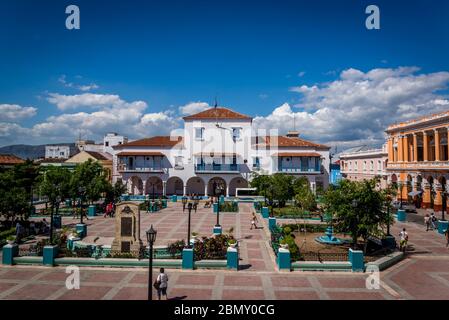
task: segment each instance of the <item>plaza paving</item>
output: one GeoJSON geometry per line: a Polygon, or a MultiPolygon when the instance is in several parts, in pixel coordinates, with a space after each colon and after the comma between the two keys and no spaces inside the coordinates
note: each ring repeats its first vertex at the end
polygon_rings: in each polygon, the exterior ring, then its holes
{"type": "MultiPolygon", "coordinates": [[[[237,271],[197,270],[193,271],[175,270],[168,270],[169,280],[169,299],[236,299],[240,300],[287,299],[449,299],[449,251],[445,246],[445,238],[434,231],[426,232],[423,226],[414,222],[396,223],[392,228],[392,233],[396,236],[403,227],[407,228],[410,238],[409,252],[403,261],[381,273],[381,288],[377,290],[367,290],[365,283],[368,274],[336,272],[279,272],[275,271],[274,256],[268,245],[268,231],[266,227],[256,230],[249,230],[250,224],[251,207],[247,204],[242,204],[239,213],[224,213],[221,219],[224,231],[234,226],[234,236],[241,240],[241,263],[243,270],[237,271]]],[[[17,266],[10,267],[2,266],[0,270],[0,299],[147,299],[147,269],[135,268],[118,269],[104,268],[81,268],[81,288],[77,290],[67,290],[65,286],[66,273],[64,268],[17,266]]],[[[181,203],[170,203],[168,208],[154,214],[142,213],[142,233],[153,224],[158,231],[157,245],[163,245],[186,237],[187,214],[182,212],[181,203]]],[[[200,208],[197,213],[192,213],[192,230],[210,236],[216,217],[209,209],[200,208]]],[[[114,237],[114,219],[97,217],[88,221],[90,235],[105,237],[114,237]]],[[[71,218],[64,218],[64,224],[75,223],[71,218]]]]}

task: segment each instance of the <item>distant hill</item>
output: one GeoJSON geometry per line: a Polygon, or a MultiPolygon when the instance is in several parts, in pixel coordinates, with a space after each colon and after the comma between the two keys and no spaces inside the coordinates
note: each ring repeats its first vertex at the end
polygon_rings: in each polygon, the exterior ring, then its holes
{"type": "MultiPolygon", "coordinates": [[[[12,154],[19,157],[23,159],[30,159],[34,160],[35,159],[44,158],[45,154],[45,145],[26,145],[20,144],[22,145],[12,145],[8,146],[0,147],[0,154],[12,154]]],[[[71,154],[74,154],[76,149],[75,143],[58,143],[54,144],[46,144],[49,145],[60,145],[69,146],[71,150],[71,154]]]]}

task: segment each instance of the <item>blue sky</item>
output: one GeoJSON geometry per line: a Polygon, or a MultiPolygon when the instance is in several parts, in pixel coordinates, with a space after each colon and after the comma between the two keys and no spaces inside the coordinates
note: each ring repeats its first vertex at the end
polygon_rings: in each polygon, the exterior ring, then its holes
{"type": "Polygon", "coordinates": [[[21,142],[38,143],[70,141],[81,132],[87,138],[99,139],[107,130],[119,131],[133,138],[165,133],[180,126],[179,116],[212,105],[217,95],[219,104],[256,117],[255,122],[260,127],[286,130],[293,125],[293,117],[305,138],[336,145],[348,145],[382,142],[383,128],[392,121],[398,121],[423,114],[449,109],[447,86],[449,82],[449,1],[297,1],[212,1],[136,1],[41,1],[5,0],[0,2],[0,112],[0,146],[21,142]],[[65,29],[65,7],[71,4],[79,5],[81,13],[81,30],[65,29]],[[365,8],[372,3],[380,6],[381,30],[366,30],[365,25],[365,8]]]}

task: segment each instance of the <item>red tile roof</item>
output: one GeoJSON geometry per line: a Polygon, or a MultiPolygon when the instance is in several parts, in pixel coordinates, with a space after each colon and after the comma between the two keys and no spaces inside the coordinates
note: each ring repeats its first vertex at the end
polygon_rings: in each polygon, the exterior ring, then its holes
{"type": "Polygon", "coordinates": [[[11,165],[23,163],[26,161],[14,155],[10,154],[0,154],[0,165],[11,165]]]}
{"type": "Polygon", "coordinates": [[[273,154],[273,156],[280,157],[320,157],[322,156],[318,153],[308,152],[303,153],[293,152],[284,152],[282,153],[277,153],[273,154]]]}
{"type": "Polygon", "coordinates": [[[183,138],[180,136],[173,137],[171,136],[157,136],[153,137],[137,140],[133,141],[113,147],[115,149],[120,149],[124,147],[169,147],[171,148],[176,146],[181,148],[183,138]]]}
{"type": "Polygon", "coordinates": [[[277,136],[267,136],[263,137],[255,137],[256,140],[253,146],[264,147],[313,147],[323,149],[331,149],[328,146],[314,143],[300,138],[295,137],[277,136]]]}
{"type": "Polygon", "coordinates": [[[129,151],[125,152],[121,152],[116,155],[118,156],[164,156],[164,154],[160,152],[138,152],[129,151]]]}
{"type": "Polygon", "coordinates": [[[248,116],[241,114],[227,108],[221,107],[214,107],[198,113],[184,117],[182,118],[185,120],[191,120],[214,119],[233,119],[248,120],[252,120],[252,118],[248,116]]]}
{"type": "Polygon", "coordinates": [[[112,160],[110,159],[109,159],[104,155],[102,153],[91,151],[84,151],[87,153],[91,156],[97,160],[112,160]]]}

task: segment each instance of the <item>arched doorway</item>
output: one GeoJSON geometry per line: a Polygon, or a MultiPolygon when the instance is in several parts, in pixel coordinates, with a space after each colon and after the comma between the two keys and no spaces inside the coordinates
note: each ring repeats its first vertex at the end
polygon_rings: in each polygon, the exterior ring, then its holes
{"type": "Polygon", "coordinates": [[[143,184],[142,180],[138,177],[136,176],[134,176],[129,179],[129,193],[133,195],[142,195],[143,193],[143,184]]]}
{"type": "Polygon", "coordinates": [[[151,198],[154,194],[154,197],[158,197],[163,195],[163,185],[162,180],[160,177],[152,176],[146,181],[146,194],[150,195],[151,198]]]}
{"type": "Polygon", "coordinates": [[[413,197],[408,194],[411,192],[412,192],[413,184],[413,179],[411,175],[407,175],[406,186],[407,201],[410,202],[413,200],[413,197]]]}
{"type": "Polygon", "coordinates": [[[178,177],[171,177],[167,180],[166,185],[166,194],[169,195],[183,195],[183,180],[178,177]]]}
{"type": "Polygon", "coordinates": [[[236,189],[239,188],[248,188],[248,181],[241,177],[236,177],[232,179],[229,184],[229,195],[231,196],[235,196],[236,194],[236,189]]]}
{"type": "Polygon", "coordinates": [[[227,195],[226,194],[226,181],[222,178],[218,177],[214,177],[209,180],[208,185],[208,195],[213,196],[227,195]]]}
{"type": "Polygon", "coordinates": [[[198,177],[192,177],[190,178],[189,178],[186,184],[186,194],[188,195],[193,194],[204,195],[205,189],[205,183],[202,178],[198,177]]]}

